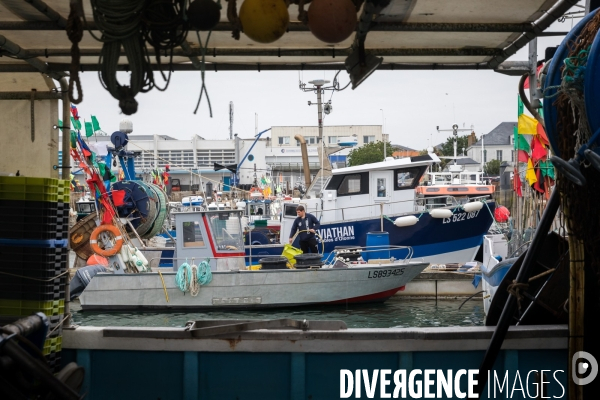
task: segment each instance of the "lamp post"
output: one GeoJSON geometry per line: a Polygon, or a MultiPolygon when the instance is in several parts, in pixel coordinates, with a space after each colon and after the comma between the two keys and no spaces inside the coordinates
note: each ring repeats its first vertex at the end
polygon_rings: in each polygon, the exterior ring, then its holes
{"type": "Polygon", "coordinates": [[[386,159],[386,143],[384,131],[384,121],[385,121],[384,117],[384,113],[383,109],[380,109],[380,110],[382,114],[382,138],[384,147],[383,148],[383,161],[387,160],[386,159]]]}

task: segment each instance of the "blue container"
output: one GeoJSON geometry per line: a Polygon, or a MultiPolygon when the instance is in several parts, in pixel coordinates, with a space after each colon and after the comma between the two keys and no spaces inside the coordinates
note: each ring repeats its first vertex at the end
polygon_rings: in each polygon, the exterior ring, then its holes
{"type": "Polygon", "coordinates": [[[368,251],[363,251],[363,259],[366,261],[376,259],[390,259],[390,251],[389,247],[390,243],[389,238],[389,232],[374,231],[376,232],[368,232],[366,242],[366,250],[368,251]]]}

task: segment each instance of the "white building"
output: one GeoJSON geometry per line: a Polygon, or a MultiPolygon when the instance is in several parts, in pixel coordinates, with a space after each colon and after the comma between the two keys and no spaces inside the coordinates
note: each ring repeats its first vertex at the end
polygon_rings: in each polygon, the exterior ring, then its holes
{"type": "Polygon", "coordinates": [[[492,160],[506,161],[510,166],[514,166],[514,130],[518,122],[502,122],[489,133],[484,135],[475,143],[467,148],[467,156],[481,165],[483,155],[483,162],[484,164],[492,160]],[[482,150],[482,143],[483,145],[483,153],[482,150]]]}
{"type": "MultiPolygon", "coordinates": [[[[217,190],[228,191],[230,185],[236,185],[247,190],[256,182],[260,182],[263,177],[274,180],[285,189],[292,190],[298,183],[304,183],[304,174],[300,143],[294,138],[298,135],[303,136],[306,142],[310,168],[313,177],[319,170],[321,165],[317,151],[318,127],[272,127],[271,131],[257,138],[225,140],[208,140],[196,135],[187,140],[181,140],[165,135],[129,135],[126,150],[137,153],[134,162],[136,173],[143,180],[150,180],[150,174],[153,169],[164,169],[168,164],[172,180],[178,180],[182,191],[193,190],[205,191],[207,181],[217,190]],[[215,171],[215,163],[223,166],[238,165],[238,174],[239,182],[235,182],[232,173],[226,169],[215,171]]],[[[323,128],[323,136],[329,148],[336,146],[340,140],[347,142],[356,139],[358,146],[375,141],[388,140],[387,135],[382,134],[382,126],[329,126],[323,128]]],[[[347,148],[330,156],[333,166],[345,166],[346,156],[352,148],[347,148]]],[[[95,136],[88,139],[89,144],[113,147],[109,136],[95,136]]],[[[81,184],[85,185],[83,172],[74,169],[76,178],[81,184]]],[[[113,173],[118,174],[118,167],[112,164],[113,173]]]]}

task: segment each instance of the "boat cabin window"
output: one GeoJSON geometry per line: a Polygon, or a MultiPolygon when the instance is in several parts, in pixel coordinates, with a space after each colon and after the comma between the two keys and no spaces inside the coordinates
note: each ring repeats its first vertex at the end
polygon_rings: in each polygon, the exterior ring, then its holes
{"type": "Polygon", "coordinates": [[[425,167],[414,167],[412,168],[399,169],[394,171],[395,177],[395,190],[411,189],[416,187],[424,171],[425,167]]]}
{"type": "Polygon", "coordinates": [[[187,221],[183,223],[183,247],[205,247],[205,245],[201,229],[199,222],[195,221],[187,221]]]}
{"type": "Polygon", "coordinates": [[[336,175],[332,176],[326,186],[326,190],[336,190],[338,196],[346,196],[362,194],[369,194],[369,172],[363,172],[361,173],[357,173],[345,175],[336,175]]]}
{"type": "Polygon", "coordinates": [[[232,214],[225,212],[209,217],[212,235],[215,245],[218,250],[229,250],[236,251],[243,250],[242,239],[243,241],[243,232],[241,226],[240,214],[232,214]]]}
{"type": "Polygon", "coordinates": [[[361,174],[356,174],[354,175],[349,175],[345,176],[340,185],[338,189],[338,195],[343,195],[360,194],[361,190],[361,174]]]}
{"type": "Polygon", "coordinates": [[[290,217],[297,218],[296,209],[298,205],[294,204],[285,204],[284,207],[284,216],[286,217],[290,217]]]}
{"type": "Polygon", "coordinates": [[[386,187],[387,187],[385,178],[378,178],[377,181],[377,197],[386,197],[386,187]]]}

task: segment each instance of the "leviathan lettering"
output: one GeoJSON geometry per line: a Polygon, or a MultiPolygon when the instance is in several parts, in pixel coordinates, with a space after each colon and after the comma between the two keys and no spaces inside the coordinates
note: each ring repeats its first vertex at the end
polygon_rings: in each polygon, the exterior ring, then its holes
{"type": "Polygon", "coordinates": [[[337,242],[351,240],[355,240],[354,226],[342,226],[344,227],[327,228],[319,229],[317,232],[321,238],[323,242],[337,242]]]}

